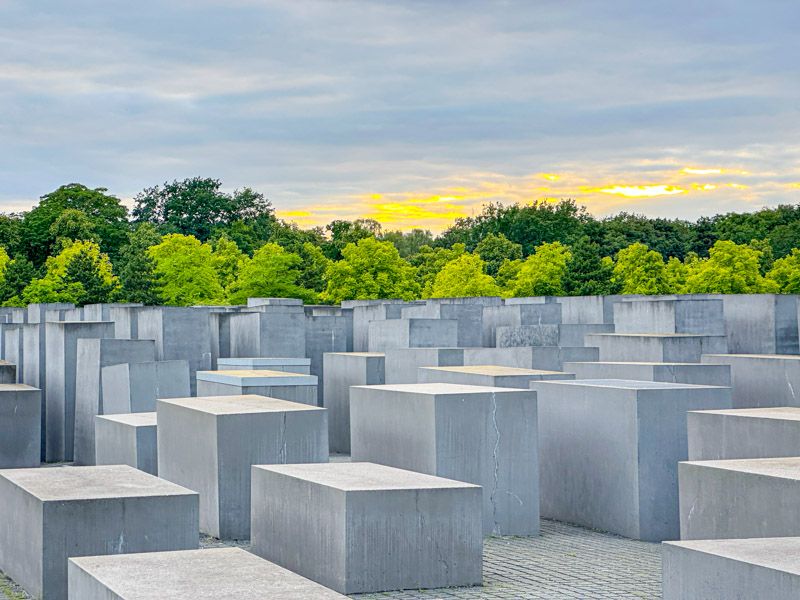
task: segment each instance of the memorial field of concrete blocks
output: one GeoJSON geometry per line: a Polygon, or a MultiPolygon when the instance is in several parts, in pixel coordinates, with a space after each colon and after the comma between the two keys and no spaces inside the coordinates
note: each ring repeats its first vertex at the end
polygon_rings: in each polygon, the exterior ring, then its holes
{"type": "MultiPolygon", "coordinates": [[[[297,299],[251,298],[246,305],[182,307],[44,304],[0,311],[0,599],[8,588],[20,598],[88,600],[111,598],[336,598],[363,594],[391,598],[539,598],[552,578],[562,577],[565,592],[548,597],[616,597],[593,583],[594,574],[570,571],[573,556],[587,550],[552,532],[568,527],[613,546],[657,553],[663,563],[654,567],[660,593],[642,587],[640,597],[700,599],[800,597],[800,347],[796,295],[693,295],[689,296],[625,296],[352,300],[337,306],[307,306],[297,299]],[[525,560],[505,569],[496,548],[525,548],[525,560]]],[[[613,577],[636,591],[641,571],[612,565],[613,577]]]]}

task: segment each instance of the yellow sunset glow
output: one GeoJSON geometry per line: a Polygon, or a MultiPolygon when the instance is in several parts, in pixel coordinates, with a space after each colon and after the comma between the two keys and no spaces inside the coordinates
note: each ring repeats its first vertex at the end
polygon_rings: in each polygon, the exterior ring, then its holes
{"type": "Polygon", "coordinates": [[[628,186],[616,185],[612,187],[601,188],[599,191],[606,194],[619,195],[627,197],[654,197],[658,196],[680,194],[687,190],[669,185],[662,184],[660,185],[644,185],[628,186]]]}
{"type": "Polygon", "coordinates": [[[724,169],[718,168],[700,168],[684,167],[681,172],[685,174],[700,175],[722,174],[724,169]]]}

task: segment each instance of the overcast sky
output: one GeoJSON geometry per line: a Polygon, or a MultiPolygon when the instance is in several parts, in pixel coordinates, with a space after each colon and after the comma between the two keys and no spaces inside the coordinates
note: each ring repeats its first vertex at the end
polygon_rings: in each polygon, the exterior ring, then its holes
{"type": "Polygon", "coordinates": [[[800,201],[800,4],[797,0],[681,1],[399,1],[344,2],[231,0],[89,1],[0,0],[0,211],[26,210],[42,195],[69,181],[105,188],[127,201],[146,186],[197,175],[220,178],[227,189],[249,186],[267,194],[281,215],[305,225],[326,223],[335,218],[373,217],[390,227],[426,226],[438,231],[456,216],[475,214],[483,202],[572,197],[600,216],[621,210],[682,218],[800,201]]]}

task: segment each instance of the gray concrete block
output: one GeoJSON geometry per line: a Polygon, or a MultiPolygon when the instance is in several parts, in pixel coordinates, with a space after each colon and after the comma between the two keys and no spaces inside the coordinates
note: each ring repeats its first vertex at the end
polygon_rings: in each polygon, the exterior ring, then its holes
{"type": "Polygon", "coordinates": [[[385,378],[387,384],[417,383],[418,369],[424,366],[446,366],[463,365],[465,353],[468,349],[454,348],[397,348],[387,350],[383,353],[385,358],[385,378]]]}
{"type": "Polygon", "coordinates": [[[733,404],[735,408],[773,407],[788,406],[800,406],[800,356],[792,355],[708,354],[702,356],[703,364],[716,365],[729,365],[731,372],[731,381],[733,404]]]}
{"type": "Polygon", "coordinates": [[[552,380],[571,380],[576,378],[573,374],[557,371],[549,371],[490,365],[475,365],[471,366],[421,367],[418,372],[418,383],[445,383],[494,387],[528,389],[531,381],[552,380]]]}
{"type": "Polygon", "coordinates": [[[78,339],[95,338],[114,338],[114,324],[109,322],[85,322],[49,322],[45,324],[47,342],[46,347],[46,358],[45,439],[45,454],[47,462],[58,461],[72,461],[74,452],[74,444],[77,374],[78,339]]]}
{"type": "Polygon", "coordinates": [[[485,298],[469,298],[472,302],[454,303],[451,298],[449,302],[438,300],[427,300],[425,304],[402,307],[402,318],[417,318],[454,320],[458,322],[456,347],[473,347],[482,346],[483,314],[485,306],[498,306],[501,302],[501,298],[487,297],[485,298]]]}
{"type": "Polygon", "coordinates": [[[773,408],[739,409],[712,411],[693,411],[688,413],[687,428],[688,434],[689,461],[785,457],[800,456],[800,408],[792,407],[773,408]]]}
{"type": "MultiPolygon", "coordinates": [[[[561,305],[556,303],[517,304],[509,305],[507,301],[506,305],[498,306],[488,306],[484,308],[482,324],[482,347],[497,347],[497,327],[513,327],[555,325],[562,323],[561,305]]],[[[557,345],[556,342],[550,345],[557,345]]]]}
{"type": "Polygon", "coordinates": [[[396,348],[421,348],[456,347],[458,340],[458,320],[428,319],[413,318],[415,319],[397,319],[382,321],[374,321],[369,323],[369,344],[368,351],[375,352],[381,352],[396,348]]]}
{"type": "Polygon", "coordinates": [[[539,466],[537,448],[536,394],[528,390],[435,383],[352,387],[350,392],[351,454],[353,460],[371,462],[472,483],[483,487],[483,525],[485,534],[516,535],[537,535],[539,530],[539,466]]]}
{"type": "Polygon", "coordinates": [[[17,371],[16,366],[14,363],[4,360],[0,360],[0,384],[8,384],[17,382],[17,371]]]}
{"type": "Polygon", "coordinates": [[[612,334],[589,334],[585,336],[585,345],[599,348],[599,360],[604,362],[631,361],[660,362],[700,362],[702,354],[721,353],[727,352],[727,344],[725,336],[711,336],[688,334],[627,334],[616,333],[612,334]]]}
{"type": "Polygon", "coordinates": [[[5,469],[40,466],[41,419],[41,390],[23,384],[3,383],[0,387],[0,469],[5,469]]]}
{"type": "Polygon", "coordinates": [[[731,294],[717,296],[723,303],[728,339],[729,352],[740,354],[800,354],[798,342],[798,304],[796,295],[768,294],[731,294]]]}
{"type": "Polygon", "coordinates": [[[680,539],[722,539],[800,536],[800,457],[681,462],[679,466],[680,506],[680,539]]]}
{"type": "Polygon", "coordinates": [[[248,298],[247,303],[247,308],[253,308],[275,306],[303,306],[303,302],[301,299],[293,298],[248,298]]]}
{"type": "Polygon", "coordinates": [[[83,307],[83,320],[90,321],[114,321],[112,315],[118,315],[118,310],[123,309],[138,308],[144,305],[140,303],[99,303],[97,304],[88,304],[83,307]]]}
{"type": "Polygon", "coordinates": [[[119,466],[18,469],[0,471],[0,502],[5,516],[0,521],[0,569],[33,596],[53,600],[67,600],[67,558],[79,556],[190,549],[198,547],[198,497],[196,493],[129,467],[119,466]]]}
{"type": "Polygon", "coordinates": [[[117,364],[153,361],[155,356],[155,343],[151,340],[107,339],[78,339],[77,344],[74,440],[74,448],[73,461],[79,465],[93,465],[95,458],[95,416],[105,414],[102,380],[103,368],[117,364]]]}
{"type": "Polygon", "coordinates": [[[232,357],[306,357],[305,314],[302,305],[265,305],[258,309],[250,309],[255,312],[243,312],[230,317],[230,352],[232,357]]]}
{"type": "Polygon", "coordinates": [[[401,318],[403,308],[416,305],[424,305],[423,301],[407,303],[400,300],[359,300],[355,301],[346,301],[341,304],[343,308],[353,309],[353,351],[364,352],[369,350],[369,322],[396,319],[401,318]]]}
{"type": "MultiPolygon", "coordinates": [[[[463,352],[463,365],[500,365],[520,368],[556,371],[564,371],[564,362],[587,361],[595,361],[599,359],[599,350],[595,347],[566,347],[549,346],[545,347],[519,347],[497,348],[465,348],[463,352]]],[[[436,365],[418,365],[422,366],[438,366],[436,365]]]]}
{"type": "Polygon", "coordinates": [[[309,358],[295,358],[283,357],[273,358],[263,357],[247,358],[243,357],[241,358],[218,358],[218,370],[223,371],[258,370],[262,370],[286,372],[309,375],[311,362],[309,358]]]}
{"type": "Polygon", "coordinates": [[[510,347],[535,346],[559,346],[559,326],[554,324],[549,325],[504,326],[495,327],[495,344],[497,348],[510,347]]]}
{"type": "Polygon", "coordinates": [[[155,598],[168,598],[172,600],[217,600],[221,598],[243,600],[300,600],[304,599],[335,600],[346,597],[239,548],[213,548],[209,549],[72,558],[68,568],[70,600],[139,600],[155,598]]]}
{"type": "Polygon", "coordinates": [[[541,507],[543,516],[615,533],[631,538],[652,541],[679,538],[679,515],[677,463],[688,456],[686,414],[688,410],[730,408],[730,390],[726,388],[669,383],[615,380],[533,381],[530,387],[537,392],[539,413],[539,456],[541,467],[541,507]]]}
{"type": "Polygon", "coordinates": [[[177,398],[190,396],[189,367],[188,361],[174,360],[137,363],[119,364],[102,368],[102,387],[104,403],[104,414],[123,414],[155,411],[157,398],[177,398]]]}
{"type": "Polygon", "coordinates": [[[206,397],[159,400],[157,409],[158,471],[161,477],[200,492],[200,530],[215,537],[225,539],[248,539],[250,532],[250,466],[256,464],[328,462],[327,414],[324,409],[276,399],[250,395],[246,396],[206,397]]]}
{"type": "Polygon", "coordinates": [[[615,328],[613,324],[561,324],[559,327],[559,334],[558,345],[564,347],[585,347],[585,336],[589,334],[600,333],[615,333],[615,328]]]}
{"type": "Polygon", "coordinates": [[[21,324],[12,323],[14,324],[3,324],[0,328],[2,332],[3,342],[3,358],[10,363],[15,364],[15,383],[21,383],[24,370],[23,335],[23,329],[21,324]]]}
{"type": "Polygon", "coordinates": [[[318,381],[316,376],[282,371],[254,370],[239,370],[237,371],[198,371],[197,376],[197,391],[199,396],[257,395],[317,406],[317,389],[318,381]]]}
{"type": "Polygon", "coordinates": [[[75,308],[75,305],[71,303],[34,303],[27,306],[27,320],[24,322],[36,324],[44,323],[48,320],[47,313],[51,311],[55,312],[60,311],[64,312],[75,308]]]}
{"type": "Polygon", "coordinates": [[[324,397],[324,406],[328,411],[329,441],[331,452],[350,454],[350,387],[357,385],[380,385],[385,383],[385,355],[381,353],[325,353],[324,358],[325,367],[323,379],[324,397]]]}
{"type": "Polygon", "coordinates": [[[95,457],[94,464],[101,465],[110,465],[121,464],[128,465],[152,475],[157,475],[157,418],[155,412],[112,415],[99,415],[95,417],[95,457]]]}
{"type": "Polygon", "coordinates": [[[134,305],[110,305],[108,312],[108,320],[115,323],[115,337],[118,339],[138,339],[138,315],[142,307],[134,305]]]}
{"type": "Polygon", "coordinates": [[[784,538],[730,540],[706,540],[671,542],[664,543],[662,547],[663,581],[663,600],[743,600],[761,598],[772,600],[793,600],[800,597],[800,537],[784,538]]]}
{"type": "MultiPolygon", "coordinates": [[[[324,372],[324,365],[323,354],[330,352],[346,352],[352,350],[352,316],[319,315],[307,314],[305,323],[306,341],[306,355],[310,361],[310,374],[316,376],[321,382],[324,372]]],[[[318,386],[317,406],[322,406],[324,401],[322,386],[318,386]]]]}
{"type": "Polygon", "coordinates": [[[564,370],[575,374],[575,379],[599,379],[606,378],[647,381],[655,381],[731,387],[731,371],[729,366],[695,363],[628,362],[565,362],[564,370]]]}
{"type": "Polygon", "coordinates": [[[377,592],[399,589],[417,589],[481,584],[482,577],[481,488],[457,481],[366,463],[332,463],[321,465],[253,466],[252,552],[341,593],[377,592]]]}
{"type": "Polygon", "coordinates": [[[671,300],[659,300],[628,302],[618,302],[613,305],[615,329],[617,333],[677,333],[722,336],[726,335],[725,323],[722,300],[712,299],[705,300],[688,298],[671,300]]]}

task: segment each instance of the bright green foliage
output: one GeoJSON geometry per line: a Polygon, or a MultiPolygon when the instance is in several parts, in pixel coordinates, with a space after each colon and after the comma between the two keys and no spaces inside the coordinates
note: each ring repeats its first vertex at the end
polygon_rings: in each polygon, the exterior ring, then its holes
{"type": "Polygon", "coordinates": [[[563,282],[563,290],[568,295],[576,296],[612,294],[616,292],[616,287],[611,278],[613,270],[613,264],[604,263],[601,257],[599,245],[592,242],[588,236],[584,236],[571,247],[571,257],[567,264],[563,282]]]}
{"type": "Polygon", "coordinates": [[[506,259],[511,261],[522,259],[522,246],[509,240],[502,233],[498,235],[489,234],[478,243],[475,249],[475,253],[484,261],[486,273],[495,277],[506,259]]]}
{"type": "Polygon", "coordinates": [[[433,237],[430,231],[415,228],[409,232],[395,231],[384,232],[379,239],[382,241],[391,241],[396,247],[402,258],[407,258],[419,252],[423,246],[432,246],[433,242],[433,237]]]}
{"type": "Polygon", "coordinates": [[[54,242],[54,247],[58,248],[62,246],[64,240],[84,240],[93,241],[98,243],[101,241],[94,222],[82,211],[77,209],[65,209],[53,223],[50,228],[50,234],[54,242]]]}
{"type": "Polygon", "coordinates": [[[128,244],[121,249],[119,258],[115,265],[120,281],[120,288],[113,300],[124,302],[138,302],[148,305],[155,305],[161,302],[156,285],[154,261],[147,252],[149,248],[160,243],[162,238],[151,223],[142,223],[137,226],[129,236],[128,244]]]}
{"type": "Polygon", "coordinates": [[[760,272],[760,262],[761,252],[743,244],[739,245],[730,241],[717,241],[709,251],[709,258],[695,262],[686,281],[686,293],[720,293],[725,294],[748,293],[765,293],[778,291],[779,285],[771,279],[765,279],[760,272]]]}
{"type": "Polygon", "coordinates": [[[4,247],[11,256],[17,256],[25,251],[22,245],[22,231],[23,215],[15,213],[9,213],[7,214],[0,214],[0,246],[4,247]]]}
{"type": "Polygon", "coordinates": [[[118,286],[118,280],[114,277],[109,276],[105,271],[106,266],[110,267],[110,263],[106,264],[98,260],[95,254],[89,250],[83,249],[68,262],[63,280],[69,284],[80,284],[82,289],[74,303],[80,305],[109,302],[118,286]]]}
{"type": "Polygon", "coordinates": [[[680,294],[685,293],[687,278],[690,272],[690,265],[698,259],[695,257],[687,257],[688,264],[681,261],[675,257],[670,257],[665,266],[665,275],[667,286],[671,293],[680,294]]]}
{"type": "Polygon", "coordinates": [[[511,296],[520,297],[548,295],[563,295],[564,291],[562,285],[563,280],[571,254],[567,247],[558,242],[540,244],[533,253],[522,263],[515,278],[510,281],[508,291],[511,296]]]}
{"type": "Polygon", "coordinates": [[[0,279],[4,278],[5,272],[8,264],[12,261],[4,247],[0,246],[0,279]]]}
{"type": "Polygon", "coordinates": [[[760,252],[759,263],[759,269],[761,274],[764,275],[772,268],[775,258],[773,250],[769,240],[765,239],[754,239],[749,242],[748,247],[760,252]]]}
{"type": "Polygon", "coordinates": [[[321,297],[324,302],[336,303],[349,299],[398,299],[411,300],[419,297],[420,287],[415,278],[415,269],[401,257],[392,242],[380,242],[371,237],[362,239],[356,244],[348,244],[343,251],[343,260],[330,264],[326,273],[327,286],[321,297]]]}
{"type": "Polygon", "coordinates": [[[418,253],[409,258],[409,262],[416,268],[416,276],[422,290],[423,297],[430,297],[434,280],[436,276],[439,272],[447,263],[452,261],[464,254],[466,250],[464,244],[457,243],[451,248],[444,248],[442,247],[434,249],[429,246],[423,246],[418,253]]]}
{"type": "Polygon", "coordinates": [[[771,270],[767,273],[766,277],[777,284],[780,288],[780,293],[791,294],[796,294],[800,293],[800,249],[793,249],[789,255],[783,258],[776,260],[771,270]]]}
{"type": "Polygon", "coordinates": [[[432,287],[431,298],[462,297],[487,296],[499,296],[501,291],[492,277],[484,272],[485,265],[479,256],[472,254],[465,254],[446,264],[442,270],[437,274],[432,287]]]}
{"type": "MultiPolygon", "coordinates": [[[[43,303],[66,302],[77,304],[79,298],[83,295],[84,291],[81,284],[77,283],[71,283],[67,284],[62,281],[43,278],[32,280],[28,286],[24,289],[18,305],[24,306],[33,303],[43,303]]],[[[13,305],[17,305],[13,300],[7,303],[13,305]]]]}
{"type": "Polygon", "coordinates": [[[514,261],[506,260],[502,263],[495,278],[496,283],[504,290],[508,289],[511,281],[517,277],[524,262],[521,258],[514,261]]]}
{"type": "Polygon", "coordinates": [[[619,285],[620,293],[627,294],[657,295],[670,293],[669,286],[666,275],[666,267],[662,255],[655,251],[649,249],[645,244],[635,243],[618,252],[616,261],[613,271],[613,281],[619,285]]]}
{"type": "Polygon", "coordinates": [[[326,229],[330,234],[330,240],[323,243],[322,250],[327,257],[332,260],[340,260],[343,255],[343,250],[349,243],[357,243],[359,240],[380,235],[381,231],[381,226],[377,221],[370,219],[359,219],[354,221],[336,220],[327,225],[326,229]]]}
{"type": "Polygon", "coordinates": [[[7,263],[3,271],[2,283],[0,283],[0,302],[7,306],[18,306],[22,305],[22,301],[21,296],[24,289],[36,278],[37,272],[33,264],[23,256],[20,256],[7,263]]]}
{"type": "Polygon", "coordinates": [[[305,242],[299,249],[297,253],[302,260],[300,267],[300,274],[297,283],[304,288],[319,293],[325,289],[325,274],[331,262],[323,253],[321,249],[310,242],[305,242]]]}
{"type": "Polygon", "coordinates": [[[254,257],[242,266],[238,277],[229,290],[229,299],[232,304],[245,304],[248,297],[300,298],[308,302],[313,301],[316,295],[312,292],[301,287],[297,284],[300,274],[299,268],[303,260],[298,255],[288,252],[279,245],[272,243],[267,243],[254,253],[254,257]]]}
{"type": "Polygon", "coordinates": [[[149,248],[146,252],[154,262],[154,271],[159,295],[167,305],[181,306],[199,304],[211,304],[222,301],[224,292],[212,263],[212,249],[210,245],[202,243],[195,237],[178,234],[169,234],[158,244],[149,248]]]}
{"type": "Polygon", "coordinates": [[[236,280],[240,270],[249,259],[245,254],[241,252],[236,243],[224,235],[215,241],[212,257],[212,264],[217,274],[220,285],[225,289],[236,280]]]}

